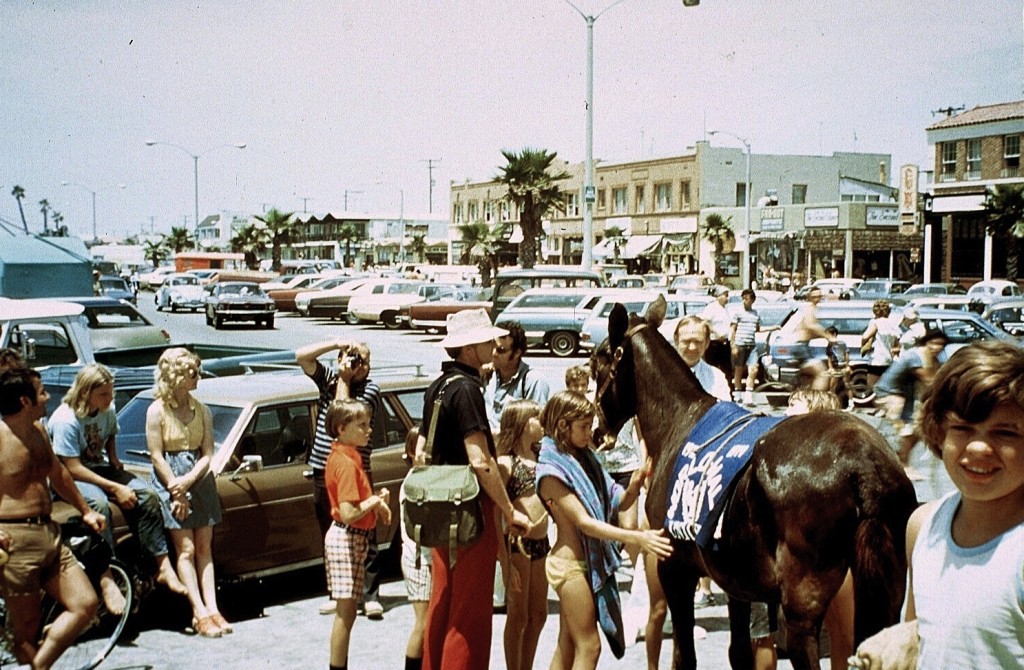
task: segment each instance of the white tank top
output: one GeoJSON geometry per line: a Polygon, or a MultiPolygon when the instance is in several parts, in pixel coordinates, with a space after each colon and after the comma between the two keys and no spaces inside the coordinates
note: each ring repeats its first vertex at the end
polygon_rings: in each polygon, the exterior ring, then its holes
{"type": "Polygon", "coordinates": [[[918,669],[968,668],[975,670],[999,670],[1024,667],[1024,524],[1020,524],[982,545],[968,548],[958,546],[952,539],[951,522],[960,502],[959,492],[953,492],[942,499],[931,518],[925,520],[913,550],[913,589],[920,641],[918,669]]]}

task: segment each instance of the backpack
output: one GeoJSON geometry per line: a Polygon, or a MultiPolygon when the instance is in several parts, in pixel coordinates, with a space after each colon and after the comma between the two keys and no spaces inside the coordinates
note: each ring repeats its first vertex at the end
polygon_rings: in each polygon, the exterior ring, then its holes
{"type": "Polygon", "coordinates": [[[443,393],[455,377],[451,377],[443,386],[435,400],[425,447],[426,464],[414,467],[408,474],[402,484],[403,516],[406,531],[416,545],[416,568],[420,567],[420,547],[448,548],[450,569],[455,570],[457,549],[475,543],[482,533],[484,522],[480,499],[480,485],[470,465],[431,465],[433,444],[443,393]]]}

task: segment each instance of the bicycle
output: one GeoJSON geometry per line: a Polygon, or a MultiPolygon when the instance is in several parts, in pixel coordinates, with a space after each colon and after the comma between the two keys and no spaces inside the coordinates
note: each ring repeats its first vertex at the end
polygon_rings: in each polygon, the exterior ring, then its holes
{"type": "MultiPolygon", "coordinates": [[[[72,521],[62,526],[63,541],[69,546],[99,593],[99,577],[109,567],[112,578],[126,600],[124,610],[118,615],[112,615],[107,611],[102,599],[96,615],[87,628],[64,652],[52,667],[56,670],[92,670],[105,660],[118,641],[130,616],[137,604],[135,584],[127,565],[110,556],[110,552],[103,540],[90,532],[86,534],[72,521]]],[[[0,597],[0,668],[12,667],[18,664],[13,652],[13,631],[4,600],[0,597]]],[[[41,602],[42,624],[40,639],[44,638],[49,627],[63,611],[63,606],[45,594],[41,602]]]]}

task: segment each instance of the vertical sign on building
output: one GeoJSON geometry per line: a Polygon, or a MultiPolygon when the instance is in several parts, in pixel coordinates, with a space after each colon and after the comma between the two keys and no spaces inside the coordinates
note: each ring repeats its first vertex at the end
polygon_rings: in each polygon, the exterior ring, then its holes
{"type": "Polygon", "coordinates": [[[904,234],[913,234],[917,222],[918,202],[918,186],[919,170],[918,166],[909,164],[901,167],[900,174],[899,203],[900,225],[900,232],[904,234]]]}

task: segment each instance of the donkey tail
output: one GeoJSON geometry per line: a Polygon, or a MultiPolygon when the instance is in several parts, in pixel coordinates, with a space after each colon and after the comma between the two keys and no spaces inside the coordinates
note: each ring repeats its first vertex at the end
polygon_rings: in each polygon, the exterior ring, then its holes
{"type": "Polygon", "coordinates": [[[889,524],[882,518],[871,516],[861,520],[855,533],[853,571],[855,605],[854,628],[855,645],[886,627],[898,623],[906,589],[907,561],[905,551],[905,537],[898,530],[896,523],[889,524]]]}

